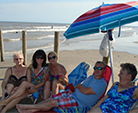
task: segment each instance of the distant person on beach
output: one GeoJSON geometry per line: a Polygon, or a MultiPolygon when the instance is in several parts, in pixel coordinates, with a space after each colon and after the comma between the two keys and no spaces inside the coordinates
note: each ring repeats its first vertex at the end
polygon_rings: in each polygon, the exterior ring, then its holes
{"type": "Polygon", "coordinates": [[[32,64],[30,65],[28,70],[29,70],[31,74],[30,73],[31,82],[25,81],[23,81],[19,87],[15,92],[15,93],[8,98],[3,100],[0,100],[0,111],[2,108],[2,112],[0,113],[5,113],[5,112],[13,107],[18,103],[20,102],[20,100],[26,97],[30,94],[33,94],[33,96],[43,98],[43,87],[45,83],[48,78],[48,73],[49,69],[46,64],[46,55],[44,51],[42,50],[37,50],[33,55],[32,60],[32,64]],[[4,108],[3,110],[2,107],[3,106],[6,105],[4,108]],[[38,92],[39,90],[39,94],[38,92]]]}
{"type": "Polygon", "coordinates": [[[3,98],[8,98],[9,96],[15,92],[15,91],[20,85],[23,81],[31,81],[31,79],[29,77],[30,74],[27,67],[24,65],[23,66],[24,58],[22,53],[15,53],[13,56],[13,61],[15,64],[15,66],[8,68],[6,71],[4,79],[2,83],[2,98],[5,99],[3,98]]]}
{"type": "MultiPolygon", "coordinates": [[[[106,96],[99,101],[89,112],[90,113],[128,113],[132,106],[136,101],[138,98],[138,87],[133,84],[132,82],[135,78],[137,74],[137,70],[135,66],[132,64],[128,63],[124,63],[120,65],[121,69],[119,75],[118,73],[119,78],[119,82],[114,83],[110,90],[108,91],[106,96]]],[[[131,113],[135,113],[137,112],[133,112],[131,113]]]]}
{"type": "Polygon", "coordinates": [[[65,88],[65,86],[68,82],[69,81],[68,78],[67,72],[64,66],[58,63],[57,62],[58,58],[56,52],[52,51],[50,53],[49,51],[48,58],[49,63],[48,66],[50,70],[49,73],[49,79],[50,80],[46,81],[45,85],[44,94],[44,99],[46,99],[50,97],[51,91],[52,89],[52,94],[58,94],[59,92],[59,90],[64,90],[65,88]]]}
{"type": "Polygon", "coordinates": [[[95,103],[104,93],[107,86],[107,82],[106,81],[103,77],[104,72],[105,74],[106,69],[106,65],[105,63],[101,61],[97,61],[95,64],[94,69],[94,75],[92,75],[85,79],[83,83],[76,86],[75,87],[75,92],[71,92],[71,90],[62,92],[55,95],[52,95],[51,98],[45,100],[33,105],[24,104],[20,104],[16,105],[17,108],[19,112],[24,113],[32,113],[38,111],[47,111],[54,107],[63,108],[63,109],[65,108],[78,107],[76,106],[83,107],[89,106],[95,104],[95,103]]]}

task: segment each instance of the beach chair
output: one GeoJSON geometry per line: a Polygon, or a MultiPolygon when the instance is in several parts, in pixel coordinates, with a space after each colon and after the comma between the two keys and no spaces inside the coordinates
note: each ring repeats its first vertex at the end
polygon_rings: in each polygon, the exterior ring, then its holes
{"type": "MultiPolygon", "coordinates": [[[[85,107],[81,108],[83,107],[76,107],[68,109],[64,109],[58,108],[57,107],[53,108],[53,110],[59,113],[85,113],[89,111],[100,99],[104,97],[105,94],[110,80],[112,72],[111,68],[108,66],[106,66],[106,72],[105,72],[103,77],[104,77],[107,83],[107,85],[106,89],[104,93],[101,97],[94,105],[85,107]]],[[[93,74],[94,74],[94,73],[93,72],[93,74]]]]}
{"type": "Polygon", "coordinates": [[[34,105],[37,101],[39,97],[39,92],[38,91],[35,93],[33,93],[27,96],[28,97],[30,97],[32,102],[33,102],[34,105]]]}
{"type": "Polygon", "coordinates": [[[138,78],[135,78],[132,82],[134,85],[135,83],[138,79],[138,78]]]}
{"type": "Polygon", "coordinates": [[[104,77],[107,83],[107,85],[106,89],[104,93],[101,97],[102,98],[103,98],[106,92],[110,79],[112,74],[112,70],[111,67],[107,66],[106,67],[106,72],[105,72],[103,77],[104,77]]]}

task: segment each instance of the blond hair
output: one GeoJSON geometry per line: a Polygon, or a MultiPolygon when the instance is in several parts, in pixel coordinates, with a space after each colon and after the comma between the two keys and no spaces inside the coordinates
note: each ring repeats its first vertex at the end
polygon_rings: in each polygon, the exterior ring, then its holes
{"type": "Polygon", "coordinates": [[[52,51],[48,53],[48,58],[49,56],[49,55],[53,55],[57,57],[57,53],[53,51],[52,51]]]}
{"type": "Polygon", "coordinates": [[[24,60],[24,58],[23,54],[18,52],[19,53],[14,53],[13,56],[13,60],[17,55],[21,55],[23,58],[24,60]]]}

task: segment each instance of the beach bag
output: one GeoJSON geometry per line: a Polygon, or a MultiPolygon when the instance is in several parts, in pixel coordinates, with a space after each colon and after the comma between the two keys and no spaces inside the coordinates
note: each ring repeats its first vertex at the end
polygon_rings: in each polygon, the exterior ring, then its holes
{"type": "Polygon", "coordinates": [[[108,57],[109,51],[108,39],[110,40],[110,44],[112,48],[113,46],[114,41],[115,42],[114,34],[113,36],[112,32],[107,32],[104,36],[104,37],[101,43],[99,51],[102,56],[104,57],[108,57]],[[108,37],[109,37],[110,38],[108,38],[108,37]]]}
{"type": "Polygon", "coordinates": [[[109,52],[108,39],[108,34],[105,34],[103,39],[101,43],[99,51],[100,53],[103,57],[107,57],[109,52]]]}

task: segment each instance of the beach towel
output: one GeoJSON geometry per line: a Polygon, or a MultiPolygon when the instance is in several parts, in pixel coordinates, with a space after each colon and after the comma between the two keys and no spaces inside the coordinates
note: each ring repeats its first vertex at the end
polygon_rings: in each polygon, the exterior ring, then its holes
{"type": "Polygon", "coordinates": [[[87,76],[87,72],[90,67],[90,65],[85,62],[81,62],[68,76],[69,80],[69,83],[73,83],[73,86],[75,86],[79,84],[86,79],[88,75],[87,76]]]}
{"type": "MultiPolygon", "coordinates": [[[[81,62],[68,76],[69,79],[69,83],[67,84],[73,84],[74,87],[79,84],[83,81],[88,77],[87,71],[89,70],[90,66],[91,65],[85,62],[81,62]]],[[[59,90],[59,93],[64,91],[66,90],[59,90]]]]}

